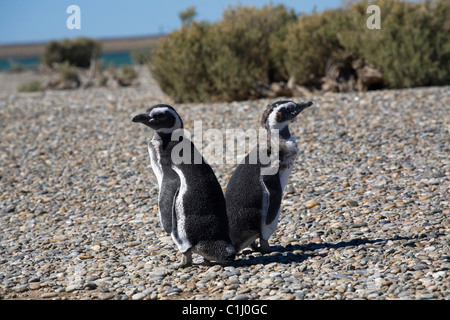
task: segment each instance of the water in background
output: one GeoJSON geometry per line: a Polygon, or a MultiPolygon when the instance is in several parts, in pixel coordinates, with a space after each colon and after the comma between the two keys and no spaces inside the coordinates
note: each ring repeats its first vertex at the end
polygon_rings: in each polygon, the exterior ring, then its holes
{"type": "MultiPolygon", "coordinates": [[[[134,64],[130,56],[129,52],[115,52],[113,53],[106,53],[101,55],[100,59],[104,60],[103,61],[103,66],[107,66],[111,64],[116,65],[114,66],[119,66],[127,64],[134,64]]],[[[17,63],[27,68],[33,68],[37,66],[40,61],[40,57],[39,56],[35,57],[20,58],[10,59],[0,59],[0,71],[4,71],[9,70],[14,63],[17,63]]]]}

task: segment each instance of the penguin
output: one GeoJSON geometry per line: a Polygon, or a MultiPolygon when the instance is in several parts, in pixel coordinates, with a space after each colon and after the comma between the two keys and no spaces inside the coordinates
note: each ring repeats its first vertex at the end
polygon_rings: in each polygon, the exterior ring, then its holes
{"type": "Polygon", "coordinates": [[[192,265],[192,253],[203,255],[205,263],[213,260],[223,264],[229,264],[235,259],[235,250],[231,243],[224,195],[221,187],[211,167],[204,159],[192,142],[184,135],[182,119],[173,107],[165,104],[159,104],[149,108],[145,113],[136,115],[131,121],[144,124],[154,130],[154,135],[148,146],[152,169],[157,179],[159,190],[158,200],[160,220],[164,230],[171,235],[174,242],[182,255],[181,267],[192,265]]]}
{"type": "Polygon", "coordinates": [[[226,187],[225,195],[231,240],[237,253],[250,245],[253,249],[266,253],[270,251],[269,238],[276,230],[281,209],[280,207],[284,189],[299,153],[295,137],[290,134],[289,125],[302,111],[311,106],[312,102],[297,103],[283,100],[268,105],[262,115],[261,124],[267,131],[267,144],[260,143],[247,154],[243,161],[237,166],[226,187]],[[263,169],[267,168],[268,164],[263,164],[260,157],[262,151],[271,154],[270,142],[278,134],[279,147],[277,157],[270,165],[276,164],[275,170],[269,174],[263,173],[263,169]],[[255,241],[258,237],[261,246],[257,247],[255,241]],[[252,155],[257,160],[252,162],[252,155]]]}

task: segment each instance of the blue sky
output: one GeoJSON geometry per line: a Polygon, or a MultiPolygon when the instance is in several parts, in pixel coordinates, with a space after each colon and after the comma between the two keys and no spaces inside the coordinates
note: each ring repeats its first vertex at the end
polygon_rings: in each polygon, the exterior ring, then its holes
{"type": "Polygon", "coordinates": [[[283,4],[288,8],[294,9],[296,13],[304,12],[311,13],[314,8],[318,11],[340,7],[343,0],[286,0],[282,1],[272,0],[235,0],[164,0],[127,0],[123,1],[113,0],[108,1],[100,0],[0,0],[0,44],[39,42],[84,36],[96,38],[107,38],[152,35],[167,33],[179,28],[181,23],[177,13],[191,6],[195,6],[197,13],[196,20],[213,22],[221,18],[223,10],[232,4],[252,5],[260,7],[271,2],[275,4],[283,4]],[[67,7],[73,4],[78,5],[81,11],[81,30],[69,30],[66,26],[67,18],[71,15],[66,13],[67,7]]]}

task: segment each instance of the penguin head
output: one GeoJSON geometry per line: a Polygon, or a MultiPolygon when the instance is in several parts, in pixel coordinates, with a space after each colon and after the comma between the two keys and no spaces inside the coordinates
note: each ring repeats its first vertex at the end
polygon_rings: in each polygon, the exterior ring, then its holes
{"type": "Polygon", "coordinates": [[[289,123],[295,120],[298,115],[305,109],[309,107],[313,104],[311,101],[299,103],[296,103],[292,101],[287,101],[281,100],[267,106],[267,107],[263,114],[261,121],[262,126],[269,130],[270,129],[277,129],[281,130],[289,125],[289,123]]]}
{"type": "Polygon", "coordinates": [[[132,120],[134,122],[142,123],[158,132],[169,134],[178,129],[183,129],[183,123],[180,117],[173,107],[163,104],[159,104],[149,108],[145,113],[136,115],[132,120]]]}

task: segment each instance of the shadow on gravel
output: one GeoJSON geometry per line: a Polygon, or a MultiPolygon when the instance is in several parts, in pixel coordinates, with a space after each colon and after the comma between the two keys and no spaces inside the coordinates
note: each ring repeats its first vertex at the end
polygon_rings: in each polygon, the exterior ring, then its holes
{"type": "Polygon", "coordinates": [[[255,257],[250,254],[242,253],[242,258],[235,261],[232,265],[236,267],[244,266],[248,266],[260,264],[264,264],[264,265],[275,262],[285,264],[296,262],[300,262],[316,256],[324,257],[329,253],[325,252],[321,252],[320,250],[329,248],[334,249],[345,247],[355,247],[360,245],[373,244],[384,244],[389,241],[402,240],[407,240],[404,245],[408,245],[408,242],[414,242],[411,237],[402,237],[398,236],[390,239],[379,239],[371,240],[359,238],[348,241],[343,241],[336,243],[313,243],[305,245],[297,245],[299,244],[283,246],[277,245],[271,246],[271,251],[267,254],[255,257]],[[307,251],[318,251],[316,252],[308,253],[307,251]],[[302,251],[300,252],[294,252],[296,251],[302,251]]]}

